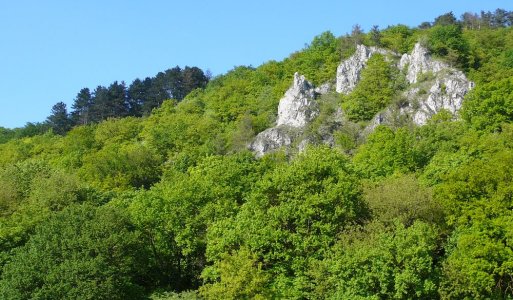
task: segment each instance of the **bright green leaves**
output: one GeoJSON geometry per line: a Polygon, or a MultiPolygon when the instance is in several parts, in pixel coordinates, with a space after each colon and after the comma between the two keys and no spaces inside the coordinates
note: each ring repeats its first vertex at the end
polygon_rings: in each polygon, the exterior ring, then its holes
{"type": "Polygon", "coordinates": [[[0,283],[0,294],[3,299],[136,299],[142,297],[142,290],[137,281],[140,266],[137,259],[145,257],[137,234],[132,230],[126,218],[116,209],[104,207],[100,208],[84,205],[82,206],[73,206],[52,217],[38,227],[35,233],[25,245],[14,252],[12,260],[5,266],[0,283]]]}
{"type": "Polygon", "coordinates": [[[513,121],[513,78],[506,78],[496,82],[486,83],[479,85],[466,96],[462,113],[463,118],[473,127],[480,130],[495,131],[500,130],[502,123],[513,121]]]}
{"type": "Polygon", "coordinates": [[[244,247],[231,254],[225,254],[221,259],[214,262],[214,266],[205,270],[204,277],[209,278],[220,278],[220,281],[203,285],[200,289],[201,294],[207,299],[268,299],[270,296],[266,286],[270,278],[269,274],[262,270],[262,263],[258,262],[257,257],[244,247]],[[208,272],[215,272],[213,275],[208,272]]]}
{"type": "Polygon", "coordinates": [[[452,64],[461,68],[465,68],[468,66],[469,46],[467,41],[463,38],[461,25],[456,24],[451,25],[438,25],[430,29],[428,40],[430,51],[436,55],[443,57],[452,64]]]}
{"type": "Polygon", "coordinates": [[[102,189],[109,190],[136,188],[144,187],[148,188],[159,179],[162,160],[161,156],[157,154],[149,148],[141,144],[126,143],[128,144],[111,144],[104,147],[100,150],[86,155],[83,159],[83,165],[79,171],[80,176],[89,182],[102,189]]]}
{"type": "Polygon", "coordinates": [[[437,239],[437,231],[434,227],[422,222],[415,222],[412,226],[408,227],[398,223],[388,229],[378,226],[371,227],[366,231],[349,233],[340,240],[334,248],[332,256],[319,263],[318,269],[312,269],[311,272],[318,284],[314,295],[319,299],[432,299],[437,298],[437,291],[438,275],[436,263],[437,239]]]}
{"type": "Polygon", "coordinates": [[[348,95],[343,97],[343,103],[342,107],[350,120],[357,121],[369,120],[373,118],[376,113],[387,106],[392,100],[393,95],[395,94],[394,87],[394,74],[393,67],[386,61],[384,56],[380,54],[375,54],[368,59],[367,66],[361,71],[361,80],[354,90],[348,95]]]}
{"type": "Polygon", "coordinates": [[[412,224],[417,220],[421,220],[427,223],[436,224],[440,224],[443,220],[443,212],[442,208],[433,198],[432,189],[422,186],[413,174],[403,175],[404,176],[391,177],[378,182],[366,182],[364,189],[364,199],[368,205],[374,220],[390,225],[394,222],[400,222],[408,226],[412,224]]]}
{"type": "Polygon", "coordinates": [[[399,24],[400,25],[390,26],[380,32],[381,34],[381,42],[384,47],[400,54],[410,52],[413,46],[416,41],[413,37],[414,31],[410,28],[408,26],[399,24]]]}
{"type": "Polygon", "coordinates": [[[327,31],[315,37],[309,46],[301,52],[296,52],[284,62],[289,75],[292,76],[296,71],[303,75],[309,80],[316,85],[320,85],[332,80],[335,75],[336,69],[340,61],[341,56],[339,46],[339,41],[331,32],[327,31]]]}
{"type": "Polygon", "coordinates": [[[443,266],[444,279],[440,289],[441,297],[448,299],[482,299],[486,298],[501,299],[509,299],[513,285],[513,216],[509,210],[503,216],[495,218],[475,212],[480,216],[474,215],[472,223],[467,226],[457,228],[449,240],[448,254],[443,266]]]}
{"type": "MultiPolygon", "coordinates": [[[[329,246],[333,245],[345,226],[362,221],[366,216],[366,210],[360,198],[361,188],[350,163],[344,155],[326,148],[309,149],[309,150],[295,159],[289,166],[280,167],[258,182],[237,216],[215,224],[210,232],[207,253],[209,259],[215,261],[222,259],[243,245],[262,265],[262,269],[272,276],[266,287],[277,297],[301,297],[310,288],[306,274],[310,260],[323,258],[329,246]]],[[[227,285],[229,289],[234,282],[225,282],[223,276],[219,276],[219,265],[215,265],[202,275],[209,281],[213,283],[212,287],[227,285]]]]}
{"type": "Polygon", "coordinates": [[[377,178],[389,176],[395,172],[400,172],[405,173],[415,169],[415,153],[413,147],[415,140],[413,135],[408,129],[404,128],[399,129],[395,132],[388,127],[382,126],[378,126],[375,130],[368,138],[366,143],[361,146],[354,157],[355,165],[365,178],[377,178]]]}
{"type": "Polygon", "coordinates": [[[140,192],[131,200],[128,208],[134,222],[143,233],[142,237],[151,245],[152,252],[150,258],[160,276],[157,278],[159,285],[167,285],[174,289],[195,288],[199,285],[198,276],[205,264],[206,234],[212,223],[235,215],[255,182],[259,180],[261,173],[266,171],[269,166],[262,165],[249,153],[242,153],[231,156],[212,156],[205,159],[196,166],[190,168],[184,173],[176,171],[166,173],[163,180],[148,191],[140,192]]]}

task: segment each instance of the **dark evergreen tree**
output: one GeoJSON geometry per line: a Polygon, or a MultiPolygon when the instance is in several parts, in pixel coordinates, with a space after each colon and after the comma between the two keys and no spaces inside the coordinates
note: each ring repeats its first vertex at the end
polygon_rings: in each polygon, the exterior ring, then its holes
{"type": "Polygon", "coordinates": [[[353,25],[351,33],[351,38],[353,41],[355,45],[362,44],[363,40],[363,36],[364,32],[360,25],[358,24],[354,24],[356,25],[353,25]]]}
{"type": "Polygon", "coordinates": [[[417,27],[420,29],[428,29],[432,27],[432,23],[430,22],[425,21],[427,22],[423,22],[417,27]]]}
{"type": "Polygon", "coordinates": [[[145,115],[149,112],[144,111],[144,107],[147,101],[149,89],[151,88],[152,80],[148,77],[143,80],[142,82],[139,78],[135,79],[129,87],[127,92],[128,94],[128,98],[129,114],[132,116],[140,116],[145,115]]]}
{"type": "Polygon", "coordinates": [[[163,101],[170,98],[170,96],[166,89],[165,73],[160,72],[152,79],[151,84],[147,92],[146,100],[143,106],[143,110],[146,115],[150,113],[152,109],[161,105],[163,101]]]}
{"type": "Polygon", "coordinates": [[[196,67],[188,67],[186,66],[182,73],[183,73],[183,93],[182,97],[177,100],[180,100],[192,91],[198,88],[204,88],[208,82],[208,79],[202,70],[196,67]]]}
{"type": "Polygon", "coordinates": [[[163,83],[163,88],[166,92],[169,98],[180,100],[184,98],[187,93],[184,88],[184,80],[185,70],[183,70],[178,66],[174,67],[174,68],[166,70],[164,74],[163,83]]]}
{"type": "Polygon", "coordinates": [[[482,26],[487,27],[492,27],[492,23],[493,15],[490,11],[481,11],[481,22],[482,26]]]}
{"type": "Polygon", "coordinates": [[[493,14],[492,25],[494,27],[506,27],[508,22],[508,14],[509,14],[506,10],[502,9],[496,9],[495,13],[493,14]]]}
{"type": "Polygon", "coordinates": [[[435,18],[434,25],[443,25],[441,26],[449,25],[453,25],[458,23],[458,22],[452,11],[451,12],[444,14],[435,18]]]}
{"type": "Polygon", "coordinates": [[[108,89],[108,100],[107,104],[108,104],[107,118],[114,117],[124,117],[128,115],[129,110],[127,98],[127,94],[126,85],[123,81],[120,84],[116,81],[110,85],[108,89]]]}
{"type": "Polygon", "coordinates": [[[90,122],[98,122],[106,119],[108,112],[108,104],[109,100],[108,93],[108,89],[103,86],[97,86],[93,93],[92,104],[90,111],[90,122]]]}
{"type": "Polygon", "coordinates": [[[472,30],[477,29],[480,27],[480,19],[478,15],[474,13],[466,12],[461,16],[462,24],[466,29],[472,30]]]}
{"type": "Polygon", "coordinates": [[[52,108],[51,115],[46,119],[52,129],[54,133],[58,134],[63,135],[71,128],[72,124],[71,119],[70,119],[67,111],[66,104],[62,102],[57,102],[52,108]]]}
{"type": "Polygon", "coordinates": [[[74,124],[79,125],[85,125],[90,122],[90,118],[89,114],[91,107],[93,103],[91,94],[89,88],[83,88],[77,95],[72,106],[73,111],[71,114],[72,119],[74,124]]]}
{"type": "Polygon", "coordinates": [[[381,33],[378,25],[374,25],[371,29],[370,34],[370,38],[372,43],[376,46],[381,46],[381,33]]]}

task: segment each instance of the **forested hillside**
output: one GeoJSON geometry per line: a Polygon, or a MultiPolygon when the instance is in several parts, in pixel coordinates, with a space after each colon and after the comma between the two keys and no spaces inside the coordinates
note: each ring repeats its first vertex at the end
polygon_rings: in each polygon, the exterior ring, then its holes
{"type": "MultiPolygon", "coordinates": [[[[351,33],[337,38],[330,31],[319,34],[303,49],[280,61],[271,61],[257,67],[240,66],[213,79],[198,68],[174,68],[144,80],[137,79],[127,88],[123,82],[79,91],[70,113],[62,102],[55,105],[45,124],[27,124],[26,128],[0,130],[0,299],[513,299],[513,13],[498,8],[495,12],[467,13],[457,19],[451,12],[413,28],[400,24],[381,29],[376,26],[366,33],[356,24],[351,33]],[[410,53],[417,43],[424,45],[434,58],[463,72],[474,83],[456,116],[442,109],[420,126],[407,120],[369,128],[373,116],[391,106],[401,107],[407,69],[395,70],[383,54],[371,57],[362,72],[358,87],[346,95],[329,89],[319,100],[320,112],[302,134],[310,143],[300,151],[283,148],[258,157],[248,149],[258,134],[275,125],[279,101],[295,79],[296,71],[318,87],[334,81],[339,64],[356,52],[358,45],[374,46],[397,54],[410,53]],[[314,137],[337,111],[352,122],[335,129],[333,143],[328,146],[314,137]]],[[[419,97],[426,93],[422,84],[434,76],[426,73],[415,85],[419,97]]]]}

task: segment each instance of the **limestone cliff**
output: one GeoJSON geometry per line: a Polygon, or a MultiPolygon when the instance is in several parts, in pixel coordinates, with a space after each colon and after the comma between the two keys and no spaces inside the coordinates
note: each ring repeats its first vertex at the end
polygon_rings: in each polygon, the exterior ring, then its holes
{"type": "MultiPolygon", "coordinates": [[[[365,135],[381,124],[397,125],[398,121],[403,122],[411,122],[420,126],[425,124],[435,114],[443,110],[449,111],[456,118],[461,107],[464,97],[473,86],[462,72],[439,60],[433,59],[426,48],[417,42],[412,52],[401,56],[384,49],[359,45],[353,55],[339,65],[336,71],[336,93],[349,94],[356,86],[360,80],[360,75],[370,57],[377,53],[384,55],[404,74],[408,85],[401,93],[401,101],[397,101],[376,115],[359,134],[365,135]]],[[[279,102],[276,126],[261,132],[248,147],[259,156],[282,147],[296,145],[300,151],[308,144],[316,142],[312,137],[303,135],[306,129],[319,114],[318,94],[330,94],[331,85],[326,84],[316,88],[302,76],[296,73],[292,85],[279,102]]],[[[333,116],[321,120],[329,120],[329,124],[317,125],[317,143],[334,144],[334,132],[345,126],[357,126],[344,118],[343,112],[339,109],[334,111],[333,116]]]]}
{"type": "Polygon", "coordinates": [[[293,84],[285,94],[285,96],[279,101],[278,111],[277,126],[286,125],[293,127],[303,127],[317,115],[318,111],[318,106],[315,100],[315,90],[312,84],[306,80],[304,76],[295,73],[293,84]]]}
{"type": "Polygon", "coordinates": [[[413,122],[417,125],[424,125],[431,116],[443,110],[447,110],[456,117],[458,112],[462,106],[463,98],[473,86],[473,83],[468,80],[462,72],[441,61],[433,60],[426,49],[417,42],[411,54],[404,54],[401,59],[399,64],[399,68],[406,69],[406,78],[412,84],[417,84],[417,86],[413,85],[407,90],[405,94],[411,106],[406,111],[412,115],[413,122]],[[420,77],[424,77],[424,83],[418,81],[420,77]],[[411,92],[416,90],[417,93],[411,92]]]}
{"type": "Polygon", "coordinates": [[[329,91],[329,85],[324,85],[317,89],[302,75],[295,73],[292,86],[287,90],[283,98],[279,100],[278,115],[275,127],[270,128],[258,134],[255,139],[248,147],[255,152],[257,156],[261,156],[269,152],[277,149],[283,146],[287,146],[291,145],[295,138],[300,135],[302,129],[318,115],[319,111],[319,106],[315,99],[317,94],[329,91]]]}
{"type": "Polygon", "coordinates": [[[355,53],[351,57],[344,61],[338,66],[336,76],[336,92],[341,93],[348,94],[353,90],[360,79],[360,75],[361,71],[365,66],[367,61],[373,54],[378,53],[385,55],[387,54],[391,54],[391,52],[386,50],[374,47],[367,47],[363,45],[358,45],[355,53]]]}

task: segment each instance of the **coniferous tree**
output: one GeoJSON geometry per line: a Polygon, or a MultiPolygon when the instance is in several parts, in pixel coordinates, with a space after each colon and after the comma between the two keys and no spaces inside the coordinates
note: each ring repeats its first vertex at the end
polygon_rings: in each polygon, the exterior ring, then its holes
{"type": "Polygon", "coordinates": [[[51,115],[47,118],[47,122],[49,123],[54,133],[62,135],[66,133],[70,129],[72,124],[67,111],[66,104],[62,102],[57,102],[52,108],[51,115]]]}
{"type": "Polygon", "coordinates": [[[471,30],[478,29],[480,24],[479,16],[477,14],[468,12],[465,12],[461,17],[462,23],[465,28],[471,30]]]}
{"type": "Polygon", "coordinates": [[[508,13],[506,10],[502,9],[496,9],[495,14],[494,12],[492,23],[494,28],[495,27],[506,27],[508,22],[508,13]]]}
{"type": "Polygon", "coordinates": [[[151,87],[151,83],[152,83],[151,79],[148,77],[143,80],[143,81],[138,78],[134,80],[128,89],[127,94],[127,99],[129,107],[129,114],[132,116],[141,116],[146,114],[144,108],[148,98],[148,92],[151,87]]]}
{"type": "Polygon", "coordinates": [[[163,84],[163,88],[166,92],[169,98],[175,99],[177,100],[181,100],[185,97],[186,93],[184,89],[184,74],[188,67],[183,70],[178,66],[175,67],[166,71],[165,71],[163,80],[164,80],[163,84]]]}
{"type": "Polygon", "coordinates": [[[443,25],[441,26],[449,25],[453,25],[458,23],[458,22],[452,11],[451,12],[444,14],[435,18],[434,25],[443,25]]]}
{"type": "Polygon", "coordinates": [[[353,41],[355,45],[362,44],[363,40],[363,36],[364,32],[360,25],[358,24],[354,24],[356,25],[353,25],[351,33],[351,38],[353,41]]]}
{"type": "Polygon", "coordinates": [[[73,111],[71,115],[74,124],[79,125],[87,125],[90,121],[90,115],[89,115],[92,104],[93,106],[92,96],[90,92],[89,88],[83,88],[77,95],[72,106],[73,111]]]}
{"type": "Polygon", "coordinates": [[[486,11],[481,11],[481,24],[485,27],[492,27],[492,23],[493,15],[490,11],[484,12],[486,11]]]}
{"type": "Polygon", "coordinates": [[[107,118],[112,117],[124,117],[128,115],[128,110],[127,95],[126,86],[124,82],[119,83],[116,81],[109,86],[108,91],[108,107],[107,118]]]}
{"type": "Polygon", "coordinates": [[[370,32],[370,38],[372,42],[375,46],[381,46],[381,33],[378,25],[373,25],[370,32]]]}
{"type": "Polygon", "coordinates": [[[202,70],[196,67],[186,67],[183,71],[183,90],[184,90],[182,98],[195,89],[200,88],[204,88],[208,82],[208,78],[207,78],[202,70]]]}

